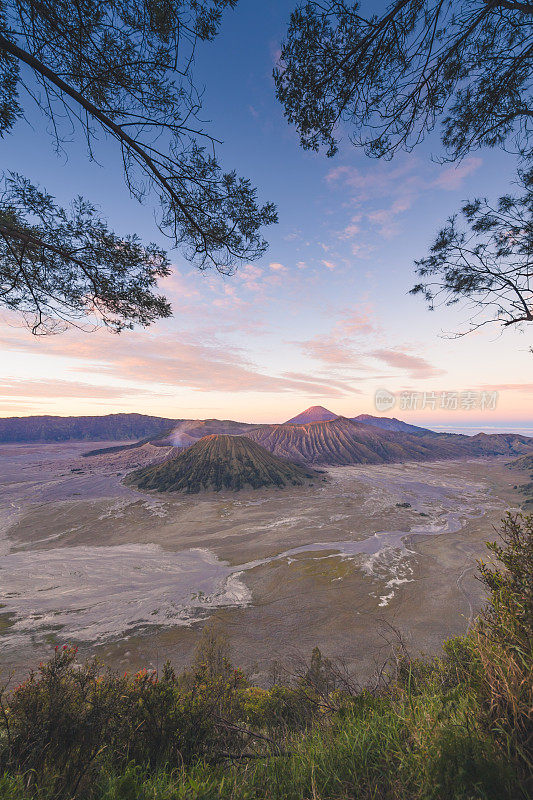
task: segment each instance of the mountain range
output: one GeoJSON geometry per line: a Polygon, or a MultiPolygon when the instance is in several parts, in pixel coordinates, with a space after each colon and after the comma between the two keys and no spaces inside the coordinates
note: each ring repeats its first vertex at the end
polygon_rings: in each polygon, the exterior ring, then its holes
{"type": "MultiPolygon", "coordinates": [[[[179,447],[188,446],[206,435],[222,433],[232,435],[242,434],[261,426],[257,424],[215,419],[199,420],[164,418],[133,413],[122,413],[99,416],[62,417],[58,416],[37,416],[0,418],[0,443],[50,443],[68,441],[131,441],[136,443],[140,440],[150,441],[154,439],[179,447]]],[[[386,429],[413,433],[427,430],[395,419],[362,414],[351,419],[386,429]]],[[[312,406],[283,424],[302,424],[335,420],[340,416],[321,406],[312,406]]]]}
{"type": "Polygon", "coordinates": [[[461,434],[439,433],[392,418],[363,415],[350,418],[339,416],[321,406],[314,406],[282,424],[255,424],[229,420],[176,420],[132,414],[71,418],[35,417],[0,420],[0,441],[64,441],[68,439],[89,440],[138,440],[130,444],[90,451],[87,455],[119,454],[123,449],[133,452],[146,444],[176,448],[176,454],[208,436],[217,435],[248,438],[273,455],[301,464],[330,465],[369,464],[486,456],[518,456],[532,454],[533,439],[519,434],[479,434],[472,436],[461,434]]]}

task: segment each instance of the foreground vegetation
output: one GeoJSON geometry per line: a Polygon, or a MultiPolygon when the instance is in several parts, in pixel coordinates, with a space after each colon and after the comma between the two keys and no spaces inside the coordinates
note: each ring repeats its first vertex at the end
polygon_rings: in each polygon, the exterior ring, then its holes
{"type": "Polygon", "coordinates": [[[269,689],[252,686],[244,674],[229,663],[223,638],[212,629],[205,631],[192,669],[179,675],[167,664],[160,674],[145,671],[119,676],[93,662],[77,664],[75,647],[57,648],[52,658],[13,691],[5,687],[0,694],[0,796],[3,800],[89,798],[93,800],[206,800],[213,798],[312,800],[401,800],[410,799],[512,800],[532,797],[533,693],[533,518],[518,516],[505,519],[501,542],[490,544],[492,564],[480,563],[479,576],[489,591],[488,605],[468,635],[447,641],[438,659],[411,659],[399,642],[387,667],[373,686],[360,690],[346,672],[314,650],[309,664],[289,679],[274,671],[269,689]]]}

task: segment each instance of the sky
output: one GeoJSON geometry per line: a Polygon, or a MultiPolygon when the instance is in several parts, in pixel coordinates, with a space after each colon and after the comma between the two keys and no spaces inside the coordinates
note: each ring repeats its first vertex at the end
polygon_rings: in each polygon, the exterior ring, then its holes
{"type": "MultiPolygon", "coordinates": [[[[471,196],[496,197],[508,189],[515,166],[512,155],[481,149],[458,164],[437,164],[442,151],[437,133],[409,154],[400,153],[390,162],[374,161],[351,146],[345,135],[335,158],[302,150],[275,97],[271,74],[294,2],[272,0],[259,8],[253,0],[240,0],[235,10],[226,13],[217,39],[198,48],[195,73],[205,87],[203,116],[213,134],[224,141],[217,151],[223,166],[251,178],[261,201],[272,200],[278,206],[279,224],[265,231],[270,250],[260,260],[242,266],[233,277],[195,270],[177,250],[169,252],[174,272],[160,284],[173,306],[173,318],[119,336],[104,329],[89,333],[73,329],[51,337],[34,337],[14,314],[0,311],[0,416],[101,414],[132,411],[174,418],[225,418],[261,422],[284,421],[310,405],[322,404],[338,414],[381,413],[439,429],[460,430],[533,430],[533,362],[531,333],[488,328],[457,339],[450,334],[465,329],[469,316],[468,308],[439,308],[430,313],[421,299],[407,294],[415,281],[413,261],[424,256],[442,222],[471,196]],[[394,405],[385,412],[376,410],[375,392],[384,390],[393,396],[394,405]]],[[[145,240],[169,246],[155,225],[153,205],[131,199],[125,186],[115,145],[105,139],[96,144],[96,161],[89,161],[82,139],[74,135],[58,155],[43,121],[28,105],[29,122],[19,121],[11,134],[2,141],[2,169],[18,171],[51,192],[63,205],[79,194],[96,203],[118,233],[136,232],[145,240]]]]}

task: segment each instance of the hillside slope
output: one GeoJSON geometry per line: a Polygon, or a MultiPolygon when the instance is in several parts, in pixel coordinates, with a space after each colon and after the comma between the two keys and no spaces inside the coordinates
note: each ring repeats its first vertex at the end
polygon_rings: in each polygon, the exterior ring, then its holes
{"type": "Polygon", "coordinates": [[[290,462],[273,455],[256,443],[245,437],[225,435],[212,435],[205,437],[174,457],[161,464],[140,469],[127,476],[126,483],[141,489],[165,492],[176,492],[197,493],[203,490],[220,491],[238,491],[245,488],[260,488],[304,485],[317,480],[322,480],[321,476],[313,470],[290,462]]]}
{"type": "Polygon", "coordinates": [[[525,498],[521,506],[529,513],[533,513],[533,455],[527,455],[519,458],[509,464],[509,467],[521,470],[528,473],[529,480],[526,483],[515,486],[525,498]]]}
{"type": "Polygon", "coordinates": [[[277,455],[297,462],[329,465],[372,464],[416,460],[428,460],[495,455],[518,455],[533,452],[533,439],[513,434],[476,435],[472,437],[453,434],[412,434],[389,431],[340,417],[330,422],[322,422],[303,425],[281,425],[261,426],[245,435],[277,455]]]}
{"type": "Polygon", "coordinates": [[[175,420],[134,413],[124,413],[101,416],[79,416],[73,417],[43,416],[0,418],[0,443],[16,443],[79,441],[113,441],[136,440],[159,435],[177,423],[175,420]]]}

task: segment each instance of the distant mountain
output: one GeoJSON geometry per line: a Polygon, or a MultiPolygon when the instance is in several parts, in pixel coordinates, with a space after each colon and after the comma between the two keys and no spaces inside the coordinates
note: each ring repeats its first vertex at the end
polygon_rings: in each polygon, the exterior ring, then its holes
{"type": "Polygon", "coordinates": [[[131,444],[95,449],[86,454],[115,463],[116,459],[132,464],[139,454],[139,466],[145,462],[149,452],[154,453],[154,464],[167,455],[156,452],[171,446],[183,450],[210,435],[245,437],[265,448],[272,454],[303,464],[332,465],[364,464],[491,456],[524,456],[533,454],[533,438],[515,434],[480,434],[469,436],[462,434],[438,433],[391,418],[362,415],[352,419],[337,416],[323,407],[316,405],[284,424],[262,425],[226,420],[177,420],[134,414],[121,414],[85,417],[37,417],[0,419],[0,442],[131,441],[131,444]],[[328,420],[305,422],[301,420],[318,416],[328,416],[328,420]],[[158,446],[140,453],[136,452],[146,444],[158,446]]]}
{"type": "Polygon", "coordinates": [[[43,416],[0,418],[0,443],[24,443],[78,441],[109,441],[136,440],[153,437],[160,435],[176,424],[176,420],[133,413],[98,416],[81,416],[75,417],[43,416]]]}
{"type": "Polygon", "coordinates": [[[387,430],[417,434],[418,433],[432,433],[429,429],[424,428],[409,424],[396,418],[378,417],[367,414],[361,414],[351,419],[354,420],[353,421],[375,426],[387,430]]]}
{"type": "Polygon", "coordinates": [[[331,421],[337,418],[339,415],[335,414],[322,406],[312,406],[289,420],[285,424],[306,424],[316,422],[322,422],[331,421]]]}
{"type": "Polygon", "coordinates": [[[290,462],[273,455],[258,444],[243,436],[211,435],[205,437],[174,457],[160,464],[139,469],[128,475],[125,482],[140,489],[168,492],[198,493],[203,490],[222,491],[236,491],[247,488],[258,488],[294,486],[303,485],[324,478],[313,470],[290,462]]]}
{"type": "Polygon", "coordinates": [[[260,426],[245,435],[277,455],[297,462],[326,465],[372,464],[416,460],[428,460],[495,455],[518,455],[533,452],[533,439],[513,434],[478,435],[472,437],[455,434],[439,434],[431,432],[416,434],[391,431],[338,416],[334,421],[313,423],[305,425],[270,425],[260,426]]]}

